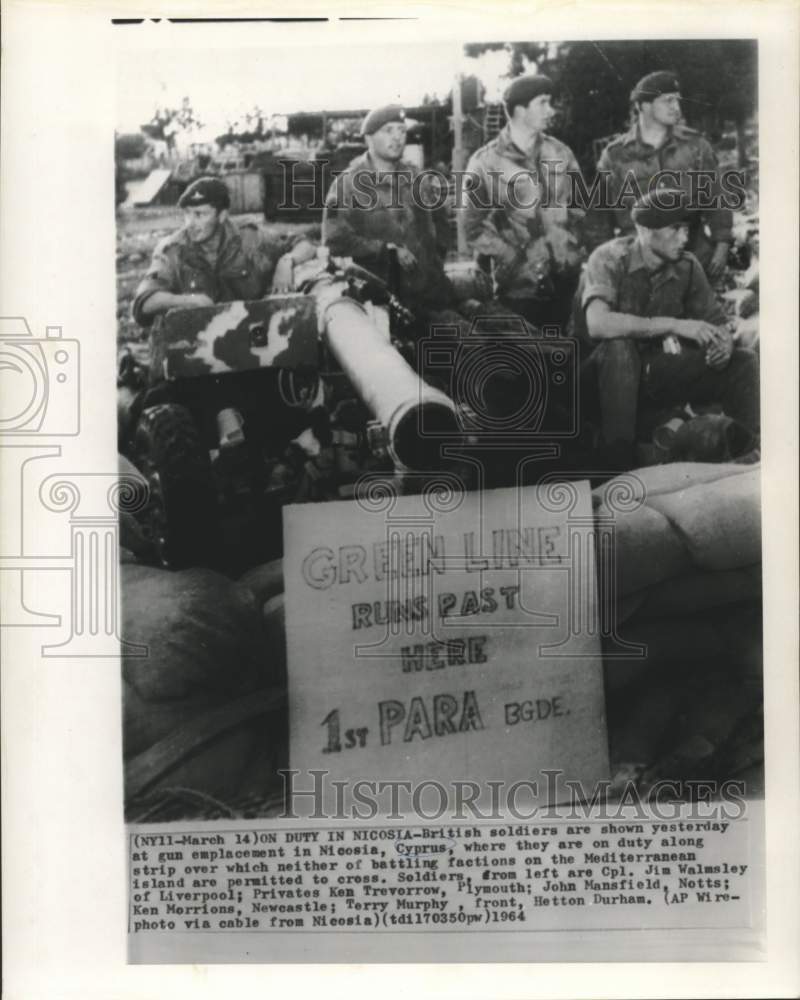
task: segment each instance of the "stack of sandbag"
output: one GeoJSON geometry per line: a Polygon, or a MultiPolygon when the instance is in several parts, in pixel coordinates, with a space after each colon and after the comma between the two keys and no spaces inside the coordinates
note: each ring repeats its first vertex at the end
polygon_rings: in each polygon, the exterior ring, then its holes
{"type": "Polygon", "coordinates": [[[202,799],[224,805],[275,793],[276,770],[286,762],[279,756],[285,749],[285,656],[281,627],[266,629],[262,608],[249,588],[212,571],[198,568],[174,573],[124,561],[122,568],[123,641],[145,647],[147,656],[122,656],[123,715],[126,797],[129,815],[141,817],[160,793],[171,793],[174,797],[189,796],[188,806],[202,806],[202,799]]]}
{"type": "MultiPolygon", "coordinates": [[[[612,761],[648,764],[677,750],[684,752],[683,770],[698,778],[706,773],[692,767],[719,754],[735,733],[736,725],[760,700],[760,515],[758,466],[681,464],[643,469],[596,488],[593,497],[598,524],[613,518],[616,563],[615,624],[617,638],[603,640],[612,761]],[[631,658],[622,642],[646,647],[646,656],[631,658]]],[[[158,795],[193,796],[182,800],[187,815],[203,814],[203,802],[231,805],[234,813],[248,797],[262,803],[281,797],[277,771],[287,760],[286,664],[282,561],[278,560],[250,570],[236,582],[210,570],[165,571],[126,561],[122,564],[123,640],[148,646],[148,657],[123,656],[126,798],[132,818],[143,818],[158,795]]]]}
{"type": "Polygon", "coordinates": [[[596,516],[614,519],[616,574],[615,594],[603,593],[601,599],[614,599],[617,638],[604,641],[604,657],[613,759],[651,763],[663,750],[665,738],[674,757],[676,739],[695,760],[714,755],[731,736],[738,722],[758,707],[761,695],[761,561],[760,466],[680,463],[643,469],[612,481],[594,491],[596,516]],[[641,645],[647,651],[638,659],[624,643],[641,645]]]}

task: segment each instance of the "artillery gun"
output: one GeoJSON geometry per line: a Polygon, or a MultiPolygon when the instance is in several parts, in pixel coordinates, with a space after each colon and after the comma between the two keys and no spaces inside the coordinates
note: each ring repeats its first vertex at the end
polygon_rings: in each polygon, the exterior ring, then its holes
{"type": "Polygon", "coordinates": [[[280,545],[280,506],[291,501],[352,497],[354,483],[367,470],[395,478],[412,471],[435,471],[440,465],[440,442],[459,434],[455,406],[446,394],[424,382],[398,349],[391,333],[392,318],[402,321],[404,309],[378,277],[350,263],[333,264],[322,255],[297,269],[294,292],[251,302],[236,301],[202,308],[171,310],[153,325],[148,369],[124,356],[118,385],[120,450],[147,479],[151,496],[139,519],[158,563],[173,568],[195,565],[226,566],[244,520],[257,526],[259,557],[276,556],[280,545]],[[232,533],[229,523],[238,516],[240,529],[232,533]]]}

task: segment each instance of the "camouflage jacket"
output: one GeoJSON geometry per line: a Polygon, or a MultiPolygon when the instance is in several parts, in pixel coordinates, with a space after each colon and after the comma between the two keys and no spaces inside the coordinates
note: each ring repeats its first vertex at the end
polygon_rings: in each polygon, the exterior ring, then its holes
{"type": "Polygon", "coordinates": [[[260,299],[269,292],[273,274],[280,252],[254,224],[237,227],[227,218],[222,225],[220,242],[213,262],[200,246],[189,239],[184,228],[162,239],[155,248],[150,266],[137,289],[132,308],[134,318],[142,327],[151,325],[155,317],[142,314],[142,306],[156,291],[166,291],[176,294],[205,293],[215,302],[260,299]]]}
{"type": "Polygon", "coordinates": [[[475,253],[493,258],[499,295],[506,297],[548,299],[552,293],[552,275],[577,273],[583,260],[582,231],[583,209],[573,206],[573,176],[580,176],[579,166],[570,148],[549,134],[541,133],[530,151],[525,153],[515,144],[508,124],[493,140],[473,154],[467,166],[467,182],[475,190],[462,196],[467,238],[475,253]]]}
{"type": "Polygon", "coordinates": [[[434,188],[435,176],[422,174],[413,164],[401,160],[394,171],[377,172],[368,152],[351,161],[346,170],[336,178],[327,194],[323,217],[322,239],[334,256],[349,257],[387,282],[412,307],[417,304],[438,309],[450,303],[451,291],[443,267],[449,236],[445,207],[427,208],[443,202],[434,188]],[[387,246],[391,243],[407,249],[416,257],[416,265],[408,270],[394,272],[387,246]]]}
{"type": "MultiPolygon", "coordinates": [[[[712,147],[705,137],[694,129],[679,125],[671,129],[664,144],[657,149],[642,140],[638,125],[610,142],[601,155],[598,164],[598,171],[607,173],[606,190],[610,205],[620,204],[611,211],[603,212],[607,237],[611,239],[615,226],[625,235],[634,231],[630,210],[636,199],[636,192],[646,193],[652,178],[662,171],[673,171],[673,176],[665,179],[663,186],[679,186],[691,193],[690,171],[707,171],[713,174],[709,189],[715,202],[719,202],[721,194],[718,163],[712,147]]],[[[719,204],[714,208],[701,212],[692,230],[689,249],[705,264],[710,256],[712,243],[731,241],[732,212],[719,204]],[[704,224],[709,227],[710,241],[703,231],[704,224]]]]}

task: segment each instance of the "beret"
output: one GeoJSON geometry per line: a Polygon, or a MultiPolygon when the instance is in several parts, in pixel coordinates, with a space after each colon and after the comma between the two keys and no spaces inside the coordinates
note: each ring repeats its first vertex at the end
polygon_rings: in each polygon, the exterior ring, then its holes
{"type": "Polygon", "coordinates": [[[540,74],[519,77],[513,80],[505,90],[503,98],[509,116],[511,115],[515,106],[520,105],[526,106],[532,99],[544,94],[552,94],[554,90],[553,82],[549,77],[540,74]]]}
{"type": "Polygon", "coordinates": [[[676,75],[670,71],[656,71],[645,76],[638,82],[631,93],[631,102],[651,100],[663,94],[680,92],[680,84],[676,75]]]}
{"type": "Polygon", "coordinates": [[[632,220],[638,225],[650,229],[660,229],[668,226],[691,221],[693,211],[683,190],[672,188],[659,188],[643,196],[634,206],[631,213],[632,220]]]}
{"type": "Polygon", "coordinates": [[[371,135],[390,122],[399,122],[404,123],[406,119],[403,107],[399,105],[389,105],[377,108],[370,111],[365,117],[361,129],[361,136],[371,135]]]}
{"type": "Polygon", "coordinates": [[[230,205],[230,196],[229,191],[224,181],[214,177],[201,177],[189,185],[182,194],[178,202],[179,207],[184,208],[205,205],[210,205],[219,210],[228,209],[230,205]]]}

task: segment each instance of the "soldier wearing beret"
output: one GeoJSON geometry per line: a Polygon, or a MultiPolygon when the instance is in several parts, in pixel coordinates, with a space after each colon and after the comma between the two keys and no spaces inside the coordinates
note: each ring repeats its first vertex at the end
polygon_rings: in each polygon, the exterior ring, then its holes
{"type": "Polygon", "coordinates": [[[608,454],[622,467],[632,464],[638,410],[643,403],[661,407],[677,404],[715,402],[721,404],[726,414],[756,433],[759,423],[759,388],[756,358],[752,352],[735,348],[723,312],[696,257],[686,250],[694,213],[681,189],[661,189],[643,197],[631,212],[636,235],[619,237],[596,248],[589,258],[581,283],[580,302],[589,338],[599,345],[591,357],[597,374],[602,432],[608,454]]]}
{"type": "Polygon", "coordinates": [[[573,203],[571,174],[580,176],[576,159],[570,148],[546,132],[555,113],[551,103],[554,83],[545,75],[528,75],[514,80],[506,90],[504,101],[508,122],[503,131],[471,157],[467,169],[467,182],[474,190],[464,198],[466,235],[475,253],[492,259],[498,298],[536,325],[565,323],[584,257],[581,226],[585,212],[573,203]]]}
{"type": "Polygon", "coordinates": [[[367,146],[367,153],[355,158],[333,183],[327,195],[323,218],[323,241],[335,256],[348,257],[387,281],[403,301],[422,312],[444,308],[451,303],[452,293],[443,268],[449,235],[443,199],[432,186],[433,178],[403,159],[407,127],[404,109],[397,104],[374,109],[366,115],[361,130],[367,146]]]}
{"type": "Polygon", "coordinates": [[[630,98],[637,119],[630,130],[609,143],[598,161],[598,171],[607,174],[607,204],[614,206],[613,211],[604,213],[609,238],[616,227],[624,234],[632,232],[633,226],[630,211],[637,198],[648,192],[653,183],[668,187],[681,186],[698,204],[701,196],[710,207],[695,213],[691,226],[689,248],[701,262],[709,277],[715,281],[724,271],[732,234],[732,213],[725,205],[716,156],[708,140],[699,132],[682,124],[680,83],[673,72],[659,71],[647,75],[637,83],[630,98]],[[705,172],[705,179],[696,173],[693,182],[690,172],[705,172]],[[653,180],[666,171],[663,181],[653,180]]]}
{"type": "MultiPolygon", "coordinates": [[[[228,217],[230,198],[227,186],[219,178],[203,177],[189,185],[177,203],[184,213],[184,227],[158,242],[150,266],[138,287],[133,304],[133,318],[143,326],[151,325],[155,317],[173,308],[209,306],[217,302],[258,299],[269,293],[274,278],[287,269],[285,260],[279,261],[279,252],[254,225],[235,226],[228,217]]],[[[298,244],[292,252],[296,256],[304,257],[307,246],[298,244]]]]}

